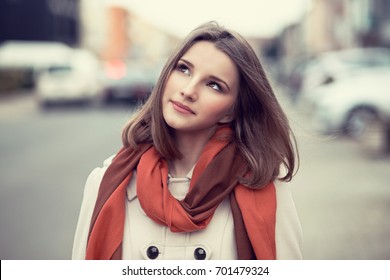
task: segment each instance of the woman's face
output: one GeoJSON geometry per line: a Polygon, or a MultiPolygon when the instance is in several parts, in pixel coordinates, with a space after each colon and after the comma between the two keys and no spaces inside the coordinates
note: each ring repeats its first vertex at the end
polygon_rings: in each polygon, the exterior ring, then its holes
{"type": "Polygon", "coordinates": [[[193,45],[179,60],[167,80],[162,99],[163,116],[167,124],[177,132],[208,133],[219,123],[225,123],[233,120],[233,106],[237,98],[239,82],[239,76],[237,68],[231,59],[224,53],[216,48],[213,43],[206,41],[200,41],[193,45]]]}

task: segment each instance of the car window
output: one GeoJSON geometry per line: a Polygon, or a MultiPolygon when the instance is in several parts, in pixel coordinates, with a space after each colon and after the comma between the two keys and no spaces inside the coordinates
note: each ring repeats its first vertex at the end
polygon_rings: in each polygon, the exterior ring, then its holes
{"type": "Polygon", "coordinates": [[[72,71],[72,67],[68,65],[62,65],[60,66],[53,66],[49,67],[48,72],[53,75],[59,75],[66,74],[72,71]]]}

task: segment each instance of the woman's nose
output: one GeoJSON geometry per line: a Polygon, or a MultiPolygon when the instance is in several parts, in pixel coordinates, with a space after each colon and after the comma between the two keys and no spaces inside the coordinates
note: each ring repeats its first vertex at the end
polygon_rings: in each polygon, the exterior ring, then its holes
{"type": "Polygon", "coordinates": [[[181,95],[188,99],[192,101],[196,100],[198,96],[198,86],[195,80],[191,79],[193,80],[188,81],[182,88],[181,91],[181,95]]]}

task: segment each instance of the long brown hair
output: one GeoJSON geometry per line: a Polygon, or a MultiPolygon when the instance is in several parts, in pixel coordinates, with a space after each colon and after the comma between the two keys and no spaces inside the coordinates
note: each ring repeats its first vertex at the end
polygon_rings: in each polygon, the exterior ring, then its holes
{"type": "Polygon", "coordinates": [[[239,79],[239,92],[234,108],[235,119],[231,122],[231,126],[234,132],[233,140],[236,144],[243,157],[247,162],[252,174],[251,178],[240,182],[250,187],[261,187],[278,178],[284,181],[290,181],[294,174],[298,156],[296,148],[296,142],[286,116],[277,100],[259,60],[250,45],[242,36],[219,25],[214,22],[210,22],[199,27],[190,33],[178,48],[170,57],[165,65],[150,97],[144,105],[124,127],[122,135],[123,146],[137,147],[138,144],[146,142],[152,143],[165,159],[181,158],[181,154],[174,144],[170,129],[164,120],[162,113],[162,97],[167,79],[181,57],[196,43],[200,41],[208,41],[213,43],[216,48],[228,55],[235,64],[240,74],[239,79]],[[280,177],[280,169],[283,165],[285,169],[284,174],[280,177]]]}

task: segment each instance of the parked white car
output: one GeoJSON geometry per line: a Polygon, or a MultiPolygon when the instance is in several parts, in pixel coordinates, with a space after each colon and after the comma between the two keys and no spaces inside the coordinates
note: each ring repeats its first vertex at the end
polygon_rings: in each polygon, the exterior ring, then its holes
{"type": "Polygon", "coordinates": [[[301,73],[300,95],[304,96],[311,93],[311,91],[317,87],[343,79],[348,76],[363,71],[385,67],[383,68],[390,67],[390,50],[383,48],[355,48],[336,51],[326,52],[313,59],[305,65],[301,73]]]}
{"type": "Polygon", "coordinates": [[[35,87],[39,74],[44,70],[49,68],[50,66],[62,64],[69,61],[69,55],[73,52],[73,48],[59,42],[33,41],[6,41],[0,45],[0,71],[7,71],[19,73],[19,78],[16,78],[13,82],[13,87],[18,87],[22,86],[31,88],[35,87]]]}
{"type": "Polygon", "coordinates": [[[100,63],[95,56],[86,50],[74,50],[70,55],[68,61],[52,65],[45,70],[41,72],[37,80],[36,91],[39,104],[43,106],[43,107],[57,103],[70,102],[89,102],[100,96],[102,91],[102,72],[100,63]]]}
{"type": "Polygon", "coordinates": [[[370,124],[378,121],[382,121],[387,123],[390,119],[390,69],[373,70],[343,79],[337,82],[317,87],[306,101],[310,104],[312,113],[312,121],[314,128],[323,133],[345,133],[357,137],[363,133],[370,124]]]}

